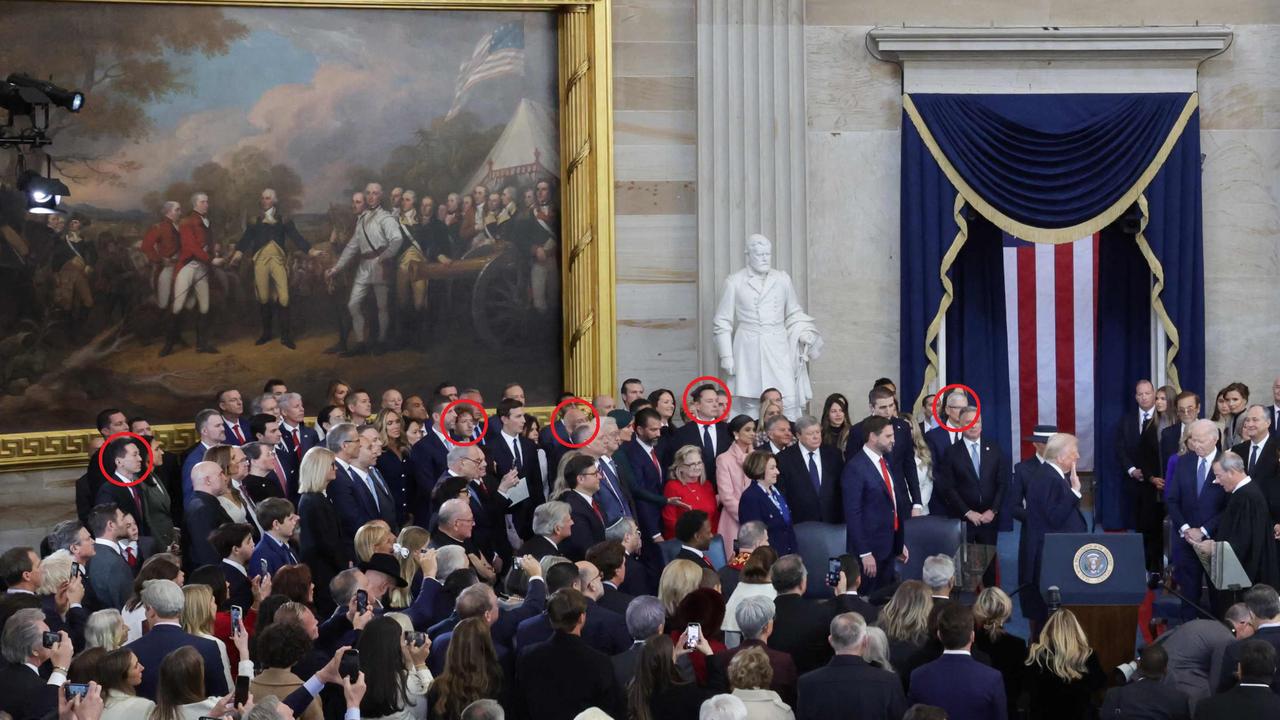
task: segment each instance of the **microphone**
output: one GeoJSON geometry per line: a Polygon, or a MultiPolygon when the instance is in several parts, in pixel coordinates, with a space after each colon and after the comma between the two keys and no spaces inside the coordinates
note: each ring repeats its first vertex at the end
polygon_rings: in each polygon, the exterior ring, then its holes
{"type": "Polygon", "coordinates": [[[1060,589],[1058,586],[1054,585],[1048,587],[1046,600],[1049,612],[1052,613],[1060,609],[1062,603],[1060,589]]]}

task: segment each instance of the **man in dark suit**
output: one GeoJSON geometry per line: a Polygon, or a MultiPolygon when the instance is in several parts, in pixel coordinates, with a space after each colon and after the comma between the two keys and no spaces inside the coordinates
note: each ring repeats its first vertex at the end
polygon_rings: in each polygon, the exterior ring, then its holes
{"type": "Polygon", "coordinates": [[[230,445],[241,446],[253,439],[250,433],[248,418],[244,415],[244,404],[242,395],[239,390],[231,388],[221,389],[216,395],[215,401],[222,418],[224,427],[224,444],[230,445]]]}
{"type": "Polygon", "coordinates": [[[1260,640],[1244,640],[1238,654],[1235,671],[1240,681],[1237,687],[1199,702],[1194,716],[1196,720],[1241,720],[1245,718],[1267,718],[1280,717],[1280,697],[1267,685],[1277,672],[1277,652],[1274,645],[1260,640]]]}
{"type": "Polygon", "coordinates": [[[623,483],[621,472],[612,455],[620,446],[618,427],[615,418],[605,416],[601,421],[599,431],[595,433],[594,424],[585,424],[573,432],[574,444],[585,443],[578,452],[597,459],[597,466],[600,471],[600,490],[593,496],[599,504],[606,528],[624,517],[636,517],[635,502],[627,485],[623,483]]]}
{"type": "Polygon", "coordinates": [[[664,496],[663,489],[666,479],[666,467],[659,459],[665,452],[660,415],[652,408],[643,408],[635,414],[635,428],[633,441],[622,444],[631,468],[634,472],[631,493],[636,503],[637,519],[642,536],[646,543],[662,542],[661,510],[667,504],[682,504],[677,498],[668,499],[664,496]]]}
{"type": "Polygon", "coordinates": [[[856,557],[850,554],[840,555],[841,571],[841,577],[835,589],[835,597],[830,601],[836,613],[855,612],[862,616],[868,623],[874,624],[878,617],[879,608],[871,603],[859,593],[861,582],[861,569],[859,561],[856,557]]]}
{"type": "Polygon", "coordinates": [[[958,603],[949,603],[940,612],[937,619],[937,634],[943,649],[942,656],[915,669],[910,676],[909,701],[943,708],[951,720],[1004,720],[1007,716],[1007,699],[1001,672],[972,658],[971,651],[975,635],[973,614],[968,608],[958,603]]]}
{"type": "Polygon", "coordinates": [[[145,465],[143,455],[136,441],[127,437],[122,437],[109,444],[103,451],[103,462],[111,476],[99,489],[95,501],[95,505],[111,503],[119,507],[122,511],[132,515],[139,525],[140,533],[147,536],[149,529],[146,524],[147,504],[139,479],[145,465]]]}
{"type": "Polygon", "coordinates": [[[163,660],[170,652],[184,646],[191,646],[199,652],[204,662],[204,691],[212,696],[222,697],[228,693],[225,669],[217,645],[211,640],[186,633],[179,624],[185,598],[180,586],[168,579],[150,582],[142,591],[141,598],[150,630],[140,638],[124,646],[132,651],[143,666],[142,682],[137,688],[137,695],[152,700],[156,698],[159,671],[163,660]]]}
{"type": "Polygon", "coordinates": [[[694,445],[702,448],[702,457],[707,480],[715,487],[716,457],[729,449],[733,441],[719,407],[715,385],[707,382],[698,386],[690,393],[689,402],[693,412],[692,420],[679,428],[672,434],[672,440],[666,447],[667,453],[663,458],[663,464],[668,467],[673,464],[675,451],[687,445],[694,445]]]}
{"type": "MultiPolygon", "coordinates": [[[[925,432],[924,439],[936,466],[945,455],[948,448],[960,440],[961,432],[946,429],[964,427],[960,419],[961,412],[970,405],[964,390],[957,388],[950,391],[940,405],[939,412],[946,427],[939,425],[925,432]]],[[[930,512],[942,512],[941,499],[935,496],[930,503],[930,512]]],[[[931,398],[929,404],[929,412],[932,412],[931,398]]]]}
{"type": "Polygon", "coordinates": [[[844,613],[830,619],[828,640],[835,654],[826,666],[801,675],[797,685],[796,720],[825,720],[838,717],[855,717],[861,720],[900,720],[908,708],[902,683],[896,675],[868,664],[861,656],[865,649],[867,628],[865,620],[855,613],[844,613]]]}
{"type": "Polygon", "coordinates": [[[634,676],[645,640],[663,634],[665,629],[666,613],[660,600],[652,596],[640,596],[627,608],[625,619],[628,631],[634,641],[627,650],[611,657],[615,678],[619,687],[625,688],[634,676]]]}
{"type": "Polygon", "coordinates": [[[794,660],[798,672],[804,673],[819,667],[831,657],[831,649],[826,640],[828,625],[835,613],[834,607],[825,601],[812,601],[803,597],[807,587],[807,572],[799,555],[787,555],[775,562],[771,572],[771,582],[777,594],[774,603],[776,613],[773,631],[768,640],[768,646],[778,651],[789,653],[794,660]]]}
{"type": "Polygon", "coordinates": [[[881,417],[889,420],[893,430],[894,443],[890,445],[886,459],[896,481],[902,483],[908,502],[903,511],[904,518],[924,513],[914,456],[910,422],[896,416],[896,399],[892,390],[883,386],[876,386],[869,394],[869,408],[872,415],[851,427],[845,450],[846,460],[855,456],[855,451],[860,451],[866,443],[870,430],[868,423],[871,417],[881,417]]]}
{"type": "Polygon", "coordinates": [[[1126,685],[1112,688],[1107,691],[1102,707],[1101,718],[1131,718],[1145,720],[1189,720],[1191,716],[1191,706],[1189,696],[1172,685],[1163,682],[1168,663],[1168,656],[1163,646],[1159,644],[1144,646],[1139,652],[1136,672],[1126,685]]]}
{"type": "Polygon", "coordinates": [[[1183,391],[1176,396],[1175,405],[1175,411],[1178,422],[1160,431],[1159,448],[1159,468],[1162,474],[1166,472],[1170,459],[1181,451],[1185,434],[1190,431],[1190,425],[1200,417],[1201,404],[1199,395],[1190,391],[1183,391]]]}
{"type": "Polygon", "coordinates": [[[737,647],[715,653],[707,661],[707,687],[723,692],[731,692],[728,676],[729,665],[738,653],[748,648],[757,647],[766,653],[773,671],[773,678],[769,688],[777,693],[786,704],[794,706],[796,696],[797,668],[791,654],[769,647],[768,642],[775,629],[776,610],[774,601],[764,596],[751,596],[743,599],[736,609],[735,618],[743,640],[737,647]]]}
{"type": "Polygon", "coordinates": [[[408,467],[409,481],[406,490],[408,504],[415,523],[425,526],[432,514],[431,501],[432,490],[439,477],[446,472],[448,464],[448,451],[453,445],[447,435],[452,424],[454,414],[452,409],[447,418],[443,412],[451,402],[447,397],[436,395],[430,401],[430,428],[410,450],[408,467]]]}
{"type": "MultiPolygon", "coordinates": [[[[1045,535],[1051,533],[1083,533],[1089,530],[1079,506],[1082,494],[1080,481],[1074,469],[1079,458],[1078,441],[1072,434],[1058,433],[1051,437],[1045,447],[1045,462],[1036,474],[1030,477],[1026,490],[1027,516],[1027,541],[1030,547],[1028,562],[1030,574],[1024,581],[1032,584],[1022,591],[1039,594],[1039,582],[1045,535]]],[[[1047,607],[1041,598],[1029,608],[1027,603],[1023,603],[1023,611],[1032,622],[1033,632],[1047,619],[1047,607]]]]}
{"type": "Polygon", "coordinates": [[[847,535],[847,550],[860,558],[863,576],[862,587],[869,592],[891,584],[895,574],[893,562],[896,558],[906,563],[908,551],[904,544],[903,524],[910,515],[912,505],[907,487],[892,469],[889,460],[895,441],[895,430],[891,420],[882,416],[872,416],[863,422],[866,441],[851,453],[842,473],[841,484],[847,535]]]}
{"type": "Polygon", "coordinates": [[[356,426],[344,422],[333,427],[326,439],[327,447],[336,453],[337,469],[335,479],[330,483],[327,493],[338,512],[344,538],[351,540],[362,525],[376,519],[384,519],[394,532],[397,528],[395,503],[388,488],[378,482],[371,472],[378,448],[365,433],[356,433],[356,426]]]}
{"type": "Polygon", "coordinates": [[[43,633],[49,631],[42,609],[28,608],[17,611],[5,622],[3,636],[3,657],[5,664],[0,670],[0,710],[19,720],[57,716],[58,698],[74,653],[71,640],[65,631],[59,633],[60,639],[49,649],[43,644],[43,633]],[[46,678],[40,669],[46,662],[50,662],[54,669],[46,678]]]}
{"type": "Polygon", "coordinates": [[[204,565],[217,565],[222,559],[210,544],[209,537],[213,530],[223,525],[231,523],[231,519],[217,498],[226,491],[229,481],[219,465],[215,463],[202,461],[193,467],[191,475],[193,494],[186,506],[186,531],[185,555],[186,566],[190,569],[204,565]]]}
{"type": "MultiPolygon", "coordinates": [[[[294,469],[295,477],[291,478],[291,487],[296,487],[297,483],[296,473],[306,452],[319,444],[318,434],[313,428],[307,427],[305,420],[305,409],[302,397],[299,393],[287,392],[278,397],[278,407],[281,417],[280,427],[283,445],[290,457],[291,465],[294,469]]],[[[296,498],[290,498],[296,502],[296,498]]]]}
{"type": "Polygon", "coordinates": [[[262,575],[265,562],[265,574],[273,576],[276,571],[286,565],[298,564],[298,557],[292,546],[292,540],[297,530],[299,518],[291,502],[281,498],[269,498],[258,505],[257,514],[264,531],[252,555],[249,571],[251,576],[262,575]]]}
{"type": "Polygon", "coordinates": [[[514,466],[518,478],[522,478],[527,483],[529,498],[512,509],[512,520],[520,537],[530,539],[537,534],[533,529],[535,509],[545,501],[548,487],[542,476],[537,454],[538,447],[524,435],[526,420],[523,401],[505,397],[499,404],[494,420],[495,426],[490,432],[490,439],[486,441],[483,448],[495,476],[504,477],[514,466]]]}
{"type": "Polygon", "coordinates": [[[626,573],[625,550],[620,542],[606,540],[589,548],[586,555],[586,560],[597,568],[601,577],[603,592],[597,603],[625,618],[629,605],[635,597],[619,590],[619,586],[624,582],[626,573]]]}
{"type": "MultiPolygon", "coordinates": [[[[1215,680],[1215,687],[1219,693],[1228,689],[1237,682],[1236,666],[1241,662],[1242,653],[1245,643],[1256,641],[1263,642],[1273,647],[1276,652],[1280,654],[1280,595],[1273,587],[1265,585],[1255,585],[1244,593],[1243,601],[1248,607],[1252,616],[1252,622],[1255,632],[1251,637],[1245,640],[1237,640],[1225,648],[1219,675],[1215,680]]],[[[1280,670],[1276,670],[1265,682],[1270,685],[1273,691],[1280,693],[1280,670]]]]}
{"type": "MultiPolygon", "coordinates": [[[[255,550],[250,524],[244,523],[231,523],[219,527],[211,533],[210,540],[216,553],[222,557],[220,565],[228,586],[228,600],[231,605],[237,605],[244,609],[253,605],[253,580],[251,580],[249,567],[255,550]]],[[[327,592],[327,588],[321,588],[317,592],[327,592]]]]}
{"type": "Polygon", "coordinates": [[[118,542],[124,533],[122,512],[114,504],[106,503],[94,507],[89,516],[89,529],[95,538],[95,552],[85,567],[88,579],[90,606],[93,610],[104,609],[121,609],[132,594],[134,578],[132,571],[122,555],[118,542]]]}
{"type": "MultiPolygon", "coordinates": [[[[1019,522],[1018,567],[1018,578],[1029,578],[1031,551],[1027,538],[1028,526],[1026,495],[1030,481],[1044,463],[1043,456],[1045,445],[1050,437],[1057,432],[1055,425],[1037,425],[1030,436],[1023,439],[1032,443],[1035,454],[1014,466],[1010,487],[1006,494],[1006,511],[1003,522],[999,523],[1001,531],[1012,530],[1015,518],[1019,522]]],[[[1045,608],[1035,605],[1042,601],[1038,594],[1022,592],[1017,594],[1025,617],[1045,613],[1045,608]]]]}
{"type": "MultiPolygon", "coordinates": [[[[104,467],[107,474],[111,472],[110,464],[103,460],[100,467],[100,447],[91,446],[85,474],[77,480],[76,491],[77,514],[82,524],[87,524],[88,513],[96,503],[97,491],[105,482],[104,467]]],[[[105,443],[106,439],[112,435],[129,430],[129,426],[125,412],[115,408],[107,408],[98,413],[95,426],[101,435],[93,440],[105,443]]]]}
{"type": "Polygon", "coordinates": [[[1164,469],[1159,467],[1159,441],[1155,407],[1156,397],[1155,389],[1149,380],[1143,379],[1135,385],[1135,397],[1138,407],[1122,416],[1116,434],[1116,451],[1119,468],[1134,482],[1136,529],[1143,534],[1146,565],[1148,572],[1161,571],[1162,538],[1161,532],[1164,510],[1160,495],[1163,488],[1164,469]]]}
{"type": "Polygon", "coordinates": [[[783,450],[776,456],[779,473],[778,486],[785,497],[791,512],[791,523],[814,521],[833,523],[842,522],[842,499],[840,491],[840,473],[843,465],[840,450],[822,443],[822,430],[820,422],[812,416],[803,416],[796,421],[796,433],[798,442],[783,450]]]}
{"type": "Polygon", "coordinates": [[[571,560],[584,560],[588,548],[605,539],[605,527],[600,507],[594,496],[600,489],[600,473],[596,459],[586,455],[577,455],[566,462],[564,470],[565,491],[556,499],[569,505],[571,510],[572,524],[570,535],[559,545],[563,555],[571,560]]]}
{"type": "MultiPolygon", "coordinates": [[[[1212,469],[1218,454],[1217,445],[1218,431],[1214,423],[1208,420],[1195,420],[1187,431],[1186,445],[1189,452],[1177,463],[1173,476],[1166,482],[1166,504],[1174,537],[1170,551],[1174,579],[1183,595],[1201,605],[1201,589],[1205,579],[1203,567],[1191,544],[1216,535],[1220,514],[1226,502],[1226,493],[1217,483],[1212,469]]],[[[1181,604],[1181,617],[1185,620],[1195,619],[1199,611],[1185,600],[1181,604]]]]}
{"type": "MultiPolygon", "coordinates": [[[[579,563],[555,563],[546,573],[547,592],[554,594],[557,590],[572,589],[581,593],[586,604],[586,618],[580,636],[587,645],[607,655],[611,656],[626,650],[631,643],[624,617],[601,606],[596,600],[603,595],[598,570],[589,563],[583,561],[579,563]]],[[[514,638],[515,649],[522,655],[530,648],[553,637],[553,627],[545,613],[526,618],[519,623],[514,638]]]]}
{"type": "MultiPolygon", "coordinates": [[[[562,458],[570,449],[565,443],[572,443],[572,434],[579,427],[586,424],[594,428],[595,416],[591,415],[584,407],[573,402],[564,406],[557,418],[552,418],[553,422],[542,428],[539,437],[539,446],[546,453],[549,474],[554,475],[562,458]]],[[[562,401],[573,396],[567,393],[560,397],[562,401]]]]}
{"type": "MultiPolygon", "coordinates": [[[[1261,489],[1244,471],[1244,460],[1233,452],[1228,451],[1219,455],[1213,467],[1214,482],[1222,486],[1228,496],[1220,516],[1215,537],[1194,544],[1200,556],[1212,554],[1215,542],[1225,542],[1230,544],[1244,572],[1256,588],[1262,585],[1273,587],[1280,585],[1280,563],[1267,504],[1261,489]]],[[[1212,609],[1219,615],[1238,598],[1239,592],[1215,589],[1210,592],[1212,609]]]]}
{"type": "Polygon", "coordinates": [[[1249,477],[1258,484],[1268,502],[1273,524],[1280,527],[1280,434],[1271,432],[1269,420],[1264,407],[1260,405],[1252,405],[1245,412],[1241,432],[1245,440],[1234,447],[1232,451],[1245,460],[1245,470],[1249,477]]]}
{"type": "Polygon", "coordinates": [[[204,453],[210,448],[225,442],[225,429],[222,417],[217,410],[205,408],[198,413],[195,420],[195,425],[198,438],[198,442],[183,455],[182,474],[182,500],[184,508],[191,498],[193,492],[191,475],[196,464],[203,461],[204,453]]]}
{"type": "Polygon", "coordinates": [[[514,467],[508,470],[506,476],[501,479],[487,475],[487,467],[484,454],[477,445],[452,447],[448,453],[449,475],[466,478],[468,496],[475,524],[472,533],[472,540],[485,558],[500,557],[505,565],[509,565],[512,558],[512,549],[506,531],[506,517],[512,506],[507,494],[520,482],[514,467]]]}
{"type": "MultiPolygon", "coordinates": [[[[983,424],[976,407],[964,408],[960,415],[961,426],[972,424],[963,432],[961,441],[949,445],[935,467],[934,497],[940,497],[946,516],[962,520],[965,524],[967,542],[994,546],[998,538],[997,514],[1004,509],[1004,497],[1011,473],[1008,459],[994,442],[982,436],[983,424]]],[[[983,580],[986,587],[996,586],[996,561],[992,561],[986,569],[983,580]]]]}
{"type": "Polygon", "coordinates": [[[250,418],[250,430],[253,440],[269,447],[271,451],[272,474],[282,490],[282,497],[296,500],[298,496],[298,462],[284,444],[280,418],[270,413],[257,413],[250,418]]]}
{"type": "Polygon", "coordinates": [[[543,720],[571,720],[589,707],[599,708],[613,718],[625,715],[626,702],[616,680],[609,657],[587,645],[581,637],[586,618],[586,601],[580,592],[567,588],[553,593],[548,601],[547,616],[554,631],[551,639],[537,645],[520,655],[517,661],[518,690],[516,694],[526,710],[526,716],[543,720]]]}
{"type": "Polygon", "coordinates": [[[681,559],[688,560],[703,567],[714,569],[713,564],[707,554],[714,535],[711,530],[710,517],[702,510],[690,510],[681,515],[676,521],[675,532],[675,539],[681,543],[681,547],[673,559],[681,559]]]}
{"type": "Polygon", "coordinates": [[[571,535],[573,523],[571,512],[572,508],[567,503],[559,501],[549,501],[541,504],[536,508],[533,514],[532,528],[534,535],[520,546],[516,552],[516,556],[530,555],[539,560],[549,555],[560,555],[560,544],[571,535]]]}

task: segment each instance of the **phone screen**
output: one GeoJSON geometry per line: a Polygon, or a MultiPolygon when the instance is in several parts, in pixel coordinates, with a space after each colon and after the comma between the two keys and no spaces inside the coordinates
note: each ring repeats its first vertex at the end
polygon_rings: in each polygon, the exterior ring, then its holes
{"type": "Polygon", "coordinates": [[[42,644],[47,649],[51,649],[60,641],[61,637],[58,632],[44,631],[42,637],[42,644]]]}
{"type": "Polygon", "coordinates": [[[829,561],[826,581],[829,586],[835,587],[839,584],[840,574],[842,567],[841,561],[839,557],[831,557],[829,561]]]}
{"type": "Polygon", "coordinates": [[[359,651],[354,649],[349,649],[344,654],[340,662],[339,670],[340,674],[346,677],[353,683],[357,680],[360,670],[360,658],[359,651]]]}
{"type": "Polygon", "coordinates": [[[268,561],[264,558],[260,560],[260,574],[264,576],[270,576],[268,561]]]}
{"type": "Polygon", "coordinates": [[[242,631],[242,621],[243,611],[241,607],[233,605],[230,609],[230,615],[233,629],[233,633],[238,633],[242,631]]]}
{"type": "Polygon", "coordinates": [[[76,578],[82,576],[82,570],[80,565],[77,561],[72,563],[70,578],[76,578]]]}
{"type": "Polygon", "coordinates": [[[76,696],[83,697],[87,695],[89,688],[88,684],[78,683],[68,683],[65,687],[65,694],[67,699],[70,700],[76,696]]]}
{"type": "Polygon", "coordinates": [[[686,641],[685,645],[686,649],[692,649],[697,647],[701,641],[701,628],[699,623],[689,623],[686,632],[686,641]]]}
{"type": "Polygon", "coordinates": [[[250,688],[250,677],[246,675],[239,675],[236,680],[234,701],[237,706],[244,705],[248,699],[250,688]]]}
{"type": "Polygon", "coordinates": [[[357,613],[362,614],[368,609],[368,594],[366,590],[361,589],[356,592],[357,613]]]}

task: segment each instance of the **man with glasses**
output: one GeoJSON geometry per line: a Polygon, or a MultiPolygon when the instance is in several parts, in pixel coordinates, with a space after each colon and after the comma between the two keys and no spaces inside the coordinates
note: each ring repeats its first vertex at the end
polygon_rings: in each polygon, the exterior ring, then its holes
{"type": "Polygon", "coordinates": [[[574,562],[584,560],[587,550],[593,545],[605,539],[605,528],[603,510],[595,496],[600,489],[600,472],[596,458],[586,455],[577,455],[567,461],[564,468],[564,479],[565,489],[556,499],[569,504],[573,523],[570,536],[560,545],[561,553],[574,562]]]}
{"type": "Polygon", "coordinates": [[[1190,391],[1182,391],[1175,398],[1175,411],[1178,423],[1165,428],[1161,432],[1159,442],[1160,463],[1159,468],[1168,477],[1171,473],[1168,469],[1170,459],[1184,450],[1186,440],[1191,424],[1200,417],[1201,403],[1199,395],[1190,391]]]}
{"type": "Polygon", "coordinates": [[[440,480],[450,476],[466,478],[471,512],[475,522],[471,537],[477,549],[487,558],[498,557],[498,568],[508,566],[512,558],[512,547],[507,535],[505,518],[513,506],[507,494],[519,483],[518,471],[512,466],[501,480],[487,476],[487,466],[485,456],[477,445],[452,447],[448,455],[448,474],[440,480]]]}

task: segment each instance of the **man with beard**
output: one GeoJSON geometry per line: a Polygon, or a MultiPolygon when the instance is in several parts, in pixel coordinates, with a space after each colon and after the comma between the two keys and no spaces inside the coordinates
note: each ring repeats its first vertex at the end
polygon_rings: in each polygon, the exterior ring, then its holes
{"type": "Polygon", "coordinates": [[[172,353],[181,333],[181,313],[191,305],[199,311],[195,322],[196,348],[197,353],[215,354],[219,352],[208,343],[207,317],[209,308],[209,278],[213,267],[219,267],[225,264],[225,258],[216,257],[216,249],[208,217],[209,199],[207,193],[197,192],[191,197],[192,211],[179,225],[180,246],[174,285],[171,322],[160,357],[164,357],[172,353]]]}
{"type": "Polygon", "coordinates": [[[289,309],[289,288],[287,267],[288,247],[290,241],[299,252],[311,253],[311,246],[299,233],[292,218],[285,217],[277,208],[277,194],[273,188],[265,188],[260,195],[261,214],[251,219],[231,259],[231,267],[236,268],[245,254],[249,254],[253,262],[255,296],[259,304],[263,332],[254,345],[262,345],[272,340],[272,302],[277,306],[281,332],[280,343],[290,349],[297,349],[292,337],[289,309]]]}
{"type": "Polygon", "coordinates": [[[348,306],[352,319],[352,328],[358,344],[341,355],[349,357],[367,354],[370,350],[363,306],[366,297],[371,293],[376,301],[378,321],[378,335],[372,349],[376,355],[385,352],[390,320],[388,285],[394,273],[394,260],[403,241],[398,222],[388,211],[381,207],[382,187],[377,183],[369,183],[365,189],[366,209],[357,220],[356,229],[337,264],[325,272],[326,279],[330,279],[346,267],[359,260],[348,306]]]}

